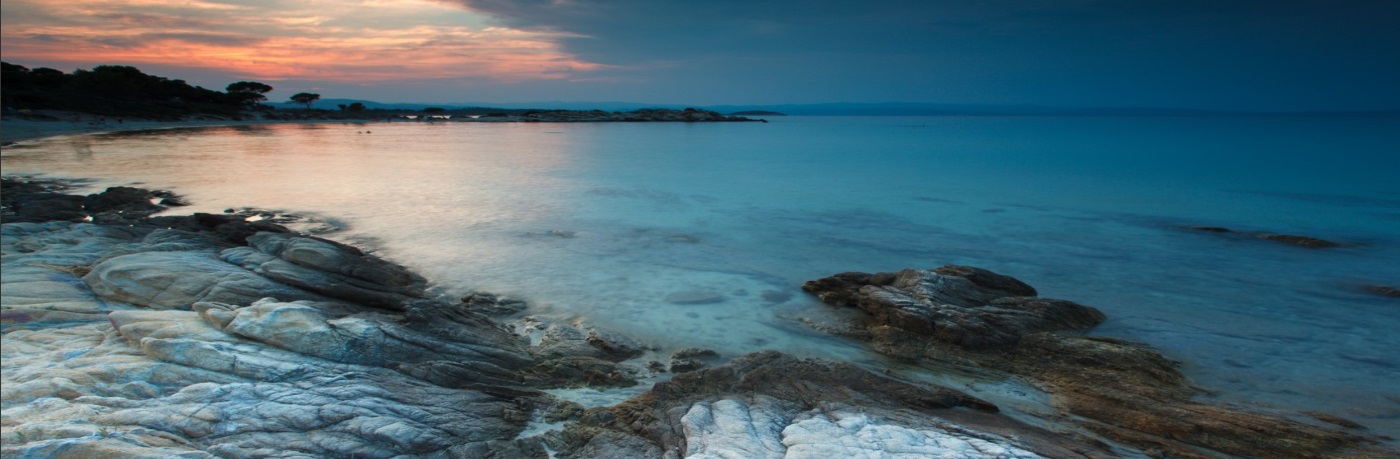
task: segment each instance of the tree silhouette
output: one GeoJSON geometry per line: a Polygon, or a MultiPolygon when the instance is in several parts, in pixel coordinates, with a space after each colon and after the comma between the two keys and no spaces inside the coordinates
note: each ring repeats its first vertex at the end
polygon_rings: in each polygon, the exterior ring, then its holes
{"type": "Polygon", "coordinates": [[[311,104],[320,99],[320,95],[313,93],[306,93],[304,92],[295,94],[290,97],[290,100],[297,103],[302,104],[309,110],[311,108],[311,104]]]}
{"type": "Polygon", "coordinates": [[[363,111],[367,108],[363,103],[359,102],[355,102],[348,105],[347,110],[353,112],[363,111]]]}
{"type": "Polygon", "coordinates": [[[273,90],[271,86],[259,82],[247,81],[241,81],[229,84],[226,88],[227,93],[241,105],[252,106],[266,100],[265,94],[273,90]]]}
{"type": "Polygon", "coordinates": [[[111,116],[131,116],[155,119],[175,119],[195,113],[208,113],[234,117],[240,116],[239,110],[264,99],[262,94],[273,89],[261,83],[241,82],[230,85],[227,93],[190,85],[184,81],[146,74],[133,66],[100,65],[88,70],[77,69],[71,74],[49,68],[30,68],[0,61],[0,76],[4,83],[0,104],[12,108],[65,110],[111,116]]]}

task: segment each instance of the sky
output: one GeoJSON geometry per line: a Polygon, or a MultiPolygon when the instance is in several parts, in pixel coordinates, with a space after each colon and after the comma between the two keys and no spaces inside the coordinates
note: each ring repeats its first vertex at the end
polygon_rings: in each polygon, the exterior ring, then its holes
{"type": "Polygon", "coordinates": [[[708,105],[739,105],[884,102],[1095,107],[1151,107],[1267,111],[1400,109],[1400,0],[925,0],[921,1],[775,0],[6,0],[0,4],[0,55],[8,63],[67,71],[99,65],[132,65],[147,72],[218,90],[235,81],[254,80],[276,87],[270,98],[279,101],[296,92],[316,92],[325,97],[421,103],[591,101],[708,105]]]}

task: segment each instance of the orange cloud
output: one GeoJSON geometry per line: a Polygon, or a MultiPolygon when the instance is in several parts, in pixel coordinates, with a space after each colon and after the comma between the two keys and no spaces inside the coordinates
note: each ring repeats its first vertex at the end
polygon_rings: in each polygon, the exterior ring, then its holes
{"type": "Polygon", "coordinates": [[[5,0],[0,46],[7,61],[37,60],[95,64],[162,64],[218,70],[234,76],[267,80],[310,79],[337,82],[368,82],[439,79],[510,81],[574,78],[604,66],[581,60],[563,50],[558,41],[572,36],[557,32],[521,30],[492,25],[491,18],[428,0],[372,0],[306,1],[274,0],[241,5],[195,0],[74,0],[58,3],[33,0],[5,0]]]}

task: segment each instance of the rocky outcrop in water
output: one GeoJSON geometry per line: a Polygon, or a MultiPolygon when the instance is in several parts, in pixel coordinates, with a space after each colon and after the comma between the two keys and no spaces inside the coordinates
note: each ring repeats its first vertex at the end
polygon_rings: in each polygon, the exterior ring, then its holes
{"type": "Polygon", "coordinates": [[[1341,247],[1343,244],[1336,242],[1309,236],[1256,232],[1250,233],[1237,231],[1222,227],[1206,226],[1190,226],[1186,229],[1204,232],[1228,235],[1240,235],[1278,242],[1305,248],[1317,249],[1341,247]]]}
{"type": "Polygon", "coordinates": [[[749,122],[753,121],[767,122],[763,120],[747,118],[742,116],[727,116],[717,112],[692,108],[682,110],[666,109],[643,109],[625,112],[611,112],[599,110],[554,110],[532,111],[517,115],[487,116],[468,120],[477,121],[553,122],[749,122]]]}
{"type": "Polygon", "coordinates": [[[1097,310],[1070,302],[1037,297],[1034,289],[1018,280],[981,269],[959,266],[946,266],[931,270],[906,270],[895,273],[847,273],[809,282],[803,287],[833,306],[859,308],[870,313],[863,322],[850,324],[849,336],[865,336],[876,350],[892,356],[947,365],[1022,380],[1047,392],[1055,406],[1093,435],[1167,457],[1209,457],[1210,452],[1253,457],[1368,457],[1382,453],[1374,448],[1372,439],[1277,414],[1264,414],[1200,401],[1201,390],[1191,386],[1178,370],[1178,364],[1144,345],[1115,339],[1081,336],[1105,317],[1097,310]]]}

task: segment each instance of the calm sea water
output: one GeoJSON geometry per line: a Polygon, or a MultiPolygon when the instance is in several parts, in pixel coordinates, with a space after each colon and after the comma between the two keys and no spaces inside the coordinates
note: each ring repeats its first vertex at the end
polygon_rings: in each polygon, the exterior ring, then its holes
{"type": "Polygon", "coordinates": [[[802,282],[843,271],[883,271],[957,263],[983,267],[1023,279],[1046,295],[1097,306],[1111,317],[1096,333],[1147,342],[1184,362],[1187,374],[1223,399],[1333,412],[1400,437],[1400,301],[1364,292],[1361,285],[1400,285],[1400,121],[1394,118],[1214,117],[1049,118],[1033,117],[789,117],[762,124],[327,124],[189,129],[52,138],[5,149],[3,172],[97,179],[94,187],[136,183],[175,190],[195,203],[183,213],[245,206],[317,215],[347,228],[330,236],[372,246],[380,255],[424,273],[449,295],[477,289],[527,298],[536,314],[554,318],[578,317],[667,348],[702,346],[733,354],[769,348],[862,361],[873,359],[857,347],[807,332],[794,320],[823,313],[799,288],[802,282]],[[1306,235],[1349,243],[1346,247],[1314,251],[1267,241],[1184,230],[1188,224],[1306,235]],[[715,304],[675,304],[684,297],[709,297],[715,304]]]}

